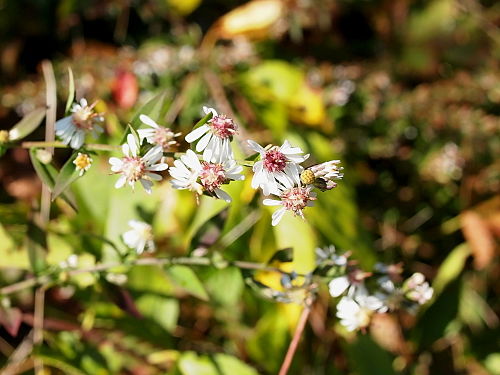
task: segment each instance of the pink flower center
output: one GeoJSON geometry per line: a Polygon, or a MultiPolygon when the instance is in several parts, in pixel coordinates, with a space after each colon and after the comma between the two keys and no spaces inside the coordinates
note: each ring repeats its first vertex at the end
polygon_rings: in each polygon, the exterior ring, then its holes
{"type": "Polygon", "coordinates": [[[224,139],[232,137],[236,132],[237,128],[232,119],[228,118],[224,115],[218,115],[213,118],[208,124],[211,128],[212,132],[218,137],[224,139]]]}
{"type": "Polygon", "coordinates": [[[282,192],[281,198],[283,205],[287,210],[290,210],[299,215],[302,216],[302,210],[306,207],[308,202],[317,199],[311,195],[311,189],[306,187],[295,187],[282,192]]]}
{"type": "Polygon", "coordinates": [[[266,152],[263,161],[263,165],[266,170],[270,172],[280,172],[284,170],[286,166],[287,158],[279,149],[275,148],[266,152]]]}
{"type": "Polygon", "coordinates": [[[153,140],[154,144],[159,145],[165,150],[169,149],[171,146],[176,144],[177,143],[174,139],[175,135],[170,129],[161,127],[156,129],[153,136],[153,140]]]}
{"type": "Polygon", "coordinates": [[[145,173],[146,166],[143,160],[139,157],[124,157],[123,160],[122,172],[126,177],[128,181],[133,181],[133,182],[137,181],[143,177],[145,173]]]}
{"type": "Polygon", "coordinates": [[[204,161],[202,163],[202,169],[199,174],[201,183],[207,191],[212,192],[216,189],[220,187],[227,179],[225,175],[223,166],[220,164],[209,163],[204,161]]]}

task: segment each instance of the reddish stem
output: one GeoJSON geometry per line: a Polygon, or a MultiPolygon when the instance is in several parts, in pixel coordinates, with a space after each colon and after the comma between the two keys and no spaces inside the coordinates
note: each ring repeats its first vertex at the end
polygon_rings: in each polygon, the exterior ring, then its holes
{"type": "Polygon", "coordinates": [[[304,307],[301,313],[300,317],[291,342],[279,372],[279,375],[285,375],[287,374],[291,364],[294,356],[301,336],[311,310],[311,308],[309,304],[304,307]]]}

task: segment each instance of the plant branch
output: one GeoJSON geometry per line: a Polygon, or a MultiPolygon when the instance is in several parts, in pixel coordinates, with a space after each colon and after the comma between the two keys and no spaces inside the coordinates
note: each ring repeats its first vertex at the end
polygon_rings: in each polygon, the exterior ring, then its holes
{"type": "MultiPolygon", "coordinates": [[[[125,265],[148,265],[161,266],[178,264],[196,266],[216,266],[212,259],[204,257],[181,257],[177,258],[139,258],[127,263],[114,262],[98,264],[92,267],[65,271],[68,276],[73,276],[89,272],[98,272],[125,265]]],[[[29,278],[19,282],[0,288],[0,295],[7,295],[32,287],[50,284],[49,283],[55,279],[50,275],[44,275],[44,276],[29,278]]],[[[241,269],[256,270],[271,272],[277,272],[283,274],[288,274],[290,273],[275,267],[270,267],[265,264],[242,261],[227,261],[226,265],[236,267],[241,269]]],[[[307,276],[300,274],[295,274],[298,276],[307,276]]]]}
{"type": "Polygon", "coordinates": [[[310,303],[306,303],[306,304],[302,311],[293,336],[292,340],[290,344],[283,362],[278,375],[286,375],[288,372],[294,356],[301,336],[310,313],[311,309],[310,303]]]}

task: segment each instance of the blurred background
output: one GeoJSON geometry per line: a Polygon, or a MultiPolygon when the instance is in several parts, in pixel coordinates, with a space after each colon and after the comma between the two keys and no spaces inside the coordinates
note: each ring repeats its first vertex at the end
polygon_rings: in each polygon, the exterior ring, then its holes
{"type": "MultiPolygon", "coordinates": [[[[295,245],[296,269],[310,267],[313,255],[303,249],[333,244],[341,251],[350,251],[368,271],[376,261],[404,264],[405,275],[421,271],[433,284],[436,298],[416,316],[403,313],[377,316],[366,334],[348,334],[337,325],[334,302],[324,286],[320,290],[290,373],[382,375],[397,374],[500,374],[499,282],[500,188],[500,3],[490,0],[118,0],[0,0],[0,129],[8,129],[24,115],[45,103],[45,87],[40,62],[51,59],[56,74],[60,118],[68,92],[68,66],[74,71],[77,98],[99,101],[96,108],[106,114],[106,131],[99,142],[118,144],[128,121],[147,100],[160,93],[167,104],[159,122],[185,134],[200,117],[201,106],[208,104],[238,121],[242,139],[250,137],[263,144],[290,141],[312,154],[310,163],[341,158],[346,174],[339,187],[322,195],[307,216],[308,224],[284,224],[270,231],[270,211],[258,208],[261,198],[246,185],[230,190],[237,197],[231,207],[209,202],[201,215],[191,196],[162,185],[152,198],[113,190],[105,156],[74,186],[79,214],[56,200],[48,233],[48,263],[56,264],[76,252],[81,263],[92,264],[105,258],[105,246],[96,236],[118,239],[130,218],[139,217],[154,224],[159,254],[185,255],[228,232],[254,211],[260,214],[249,230],[223,250],[225,257],[266,263],[277,249],[295,245]]],[[[88,273],[46,292],[45,343],[34,353],[45,361],[47,374],[275,374],[280,366],[298,316],[296,307],[262,299],[245,284],[246,274],[233,269],[197,270],[210,298],[208,303],[183,293],[158,270],[142,267],[130,270],[124,286],[88,273]]],[[[14,147],[0,159],[0,285],[20,281],[31,273],[24,249],[30,214],[42,190],[26,150],[14,147]]],[[[28,338],[33,324],[33,296],[29,289],[2,302],[0,322],[0,367],[9,363],[16,348],[28,338]]],[[[61,167],[70,152],[58,150],[54,163],[61,167]]],[[[44,140],[43,126],[28,140],[44,140]]],[[[261,275],[261,280],[273,283],[271,275],[261,275]]]]}

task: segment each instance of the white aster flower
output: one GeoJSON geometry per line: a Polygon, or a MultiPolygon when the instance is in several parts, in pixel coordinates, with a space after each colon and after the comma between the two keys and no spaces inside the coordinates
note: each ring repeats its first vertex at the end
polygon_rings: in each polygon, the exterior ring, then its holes
{"type": "Polygon", "coordinates": [[[240,174],[244,168],[231,159],[220,160],[213,162],[206,160],[200,161],[195,153],[191,150],[187,150],[186,154],[181,156],[180,160],[174,161],[174,167],[170,168],[169,173],[174,178],[170,181],[175,189],[186,189],[194,192],[200,195],[204,192],[230,203],[231,197],[219,187],[233,180],[243,180],[244,176],[240,174]]]}
{"type": "Polygon", "coordinates": [[[78,103],[74,103],[71,110],[72,114],[56,122],[55,126],[56,130],[56,135],[60,137],[63,143],[74,149],[79,149],[83,145],[86,134],[91,133],[94,138],[97,138],[98,136],[103,130],[101,126],[104,120],[102,115],[94,112],[94,107],[97,102],[94,102],[90,107],[85,99],[81,99],[79,105],[78,103]]]}
{"type": "Polygon", "coordinates": [[[147,223],[136,220],[131,220],[127,223],[132,229],[126,232],[122,235],[124,243],[129,247],[135,250],[138,254],[142,254],[145,250],[149,252],[155,251],[155,245],[153,239],[152,227],[147,223]]]}
{"type": "Polygon", "coordinates": [[[324,262],[328,262],[338,266],[346,266],[348,259],[348,255],[345,254],[339,255],[336,252],[335,245],[331,245],[323,248],[315,248],[316,260],[316,264],[320,264],[324,262]]]}
{"type": "Polygon", "coordinates": [[[164,152],[168,151],[174,146],[178,144],[175,138],[181,135],[181,133],[175,133],[170,129],[159,125],[147,115],[141,114],[139,117],[142,122],[150,127],[150,129],[140,129],[136,131],[139,133],[141,144],[144,138],[149,143],[156,146],[160,146],[164,152]]]}
{"type": "Polygon", "coordinates": [[[433,289],[425,279],[424,275],[420,273],[414,273],[410,278],[405,281],[403,288],[406,292],[407,298],[411,300],[416,302],[421,305],[427,302],[432,298],[433,294],[433,289]]]}
{"type": "Polygon", "coordinates": [[[302,183],[307,184],[312,184],[314,185],[323,191],[332,189],[338,185],[334,180],[338,180],[343,178],[343,172],[342,174],[343,167],[339,167],[340,160],[333,160],[308,167],[305,171],[302,172],[300,176],[302,183]]]}
{"type": "Polygon", "coordinates": [[[81,177],[85,172],[89,170],[93,161],[93,160],[88,154],[82,153],[78,153],[77,157],[73,160],[73,164],[75,164],[75,168],[78,173],[79,171],[79,176],[81,177]]]}
{"type": "Polygon", "coordinates": [[[298,147],[292,147],[286,139],[282,146],[273,146],[267,150],[252,140],[248,140],[249,147],[260,154],[260,160],[255,163],[253,167],[254,175],[252,181],[252,188],[262,188],[264,195],[268,195],[278,189],[278,181],[282,184],[291,183],[299,180],[299,174],[304,170],[298,164],[306,160],[310,155],[302,155],[303,151],[298,147]]]}
{"type": "Polygon", "coordinates": [[[163,153],[162,149],[158,146],[151,148],[143,157],[139,156],[139,146],[134,136],[130,133],[127,137],[127,143],[122,145],[123,158],[111,157],[109,161],[112,171],[117,174],[122,174],[115,184],[115,188],[121,188],[127,183],[134,189],[136,181],[140,181],[146,192],[151,195],[152,181],[160,181],[163,177],[155,172],[163,171],[168,169],[168,164],[161,162],[158,163],[162,157],[163,153]]]}
{"type": "Polygon", "coordinates": [[[383,302],[378,296],[368,295],[368,294],[365,288],[361,288],[352,296],[346,296],[341,299],[337,305],[337,311],[336,316],[341,319],[340,322],[349,331],[354,331],[354,330],[367,327],[370,323],[372,315],[376,312],[383,312],[387,311],[387,308],[383,302]]]}
{"type": "Polygon", "coordinates": [[[205,114],[212,113],[213,117],[205,124],[195,129],[186,135],[185,139],[189,144],[199,139],[198,143],[196,145],[196,151],[199,152],[203,151],[203,160],[209,161],[213,162],[217,160],[234,159],[230,144],[233,136],[237,131],[237,127],[232,120],[224,115],[219,115],[213,108],[209,108],[204,106],[203,110],[205,114]]]}
{"type": "Polygon", "coordinates": [[[277,183],[277,189],[272,193],[280,198],[280,200],[268,199],[264,199],[263,204],[269,206],[277,206],[281,205],[282,207],[275,211],[272,216],[272,225],[276,226],[280,221],[287,210],[292,211],[294,215],[298,215],[304,219],[303,210],[309,206],[313,206],[313,201],[316,200],[316,194],[312,191],[312,187],[306,186],[308,187],[301,186],[300,182],[298,179],[298,173],[291,178],[288,177],[284,179],[282,183],[277,183]]]}

